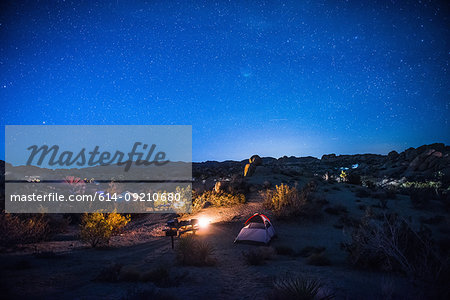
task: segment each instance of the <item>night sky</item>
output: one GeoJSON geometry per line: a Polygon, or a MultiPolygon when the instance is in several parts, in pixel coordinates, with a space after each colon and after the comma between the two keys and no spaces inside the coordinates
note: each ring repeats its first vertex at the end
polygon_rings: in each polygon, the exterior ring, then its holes
{"type": "MultiPolygon", "coordinates": [[[[114,1],[13,1],[1,4],[0,33],[0,114],[2,129],[8,124],[176,124],[193,126],[193,161],[243,159],[253,154],[264,156],[320,156],[324,154],[383,153],[436,142],[450,144],[449,33],[449,8],[443,2],[429,1],[258,1],[114,1]]],[[[4,134],[2,134],[0,158],[4,160],[4,134]]]]}

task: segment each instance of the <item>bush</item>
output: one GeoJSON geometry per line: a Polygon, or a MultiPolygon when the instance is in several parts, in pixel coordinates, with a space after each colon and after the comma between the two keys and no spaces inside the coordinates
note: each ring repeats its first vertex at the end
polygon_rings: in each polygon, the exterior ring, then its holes
{"type": "Polygon", "coordinates": [[[205,266],[210,266],[216,263],[215,259],[211,257],[214,252],[214,248],[208,243],[204,241],[201,241],[196,237],[192,235],[187,235],[180,238],[178,244],[176,248],[176,254],[177,260],[180,264],[184,265],[205,266]]]}
{"type": "Polygon", "coordinates": [[[353,173],[351,173],[346,176],[346,182],[350,184],[357,185],[361,185],[361,176],[357,174],[353,173]]]}
{"type": "Polygon", "coordinates": [[[327,207],[324,211],[327,213],[331,215],[339,215],[347,213],[348,211],[346,207],[342,205],[333,205],[335,206],[327,207]]]}
{"type": "Polygon", "coordinates": [[[285,184],[281,184],[280,186],[276,186],[275,190],[267,190],[262,194],[264,201],[264,206],[268,209],[272,210],[272,211],[276,217],[283,218],[301,215],[305,217],[317,217],[320,213],[320,209],[323,204],[325,199],[316,199],[313,194],[317,187],[316,182],[312,181],[303,187],[301,191],[299,192],[296,187],[291,187],[285,184]]]}
{"type": "Polygon", "coordinates": [[[320,252],[322,253],[314,253],[309,256],[307,260],[307,264],[317,266],[324,266],[331,265],[331,261],[324,255],[324,252],[320,252]]]}
{"type": "Polygon", "coordinates": [[[275,251],[270,247],[258,247],[260,248],[250,250],[242,253],[243,257],[247,264],[252,265],[260,265],[264,264],[266,260],[269,260],[273,258],[275,251]]]}
{"type": "Polygon", "coordinates": [[[128,267],[122,267],[119,274],[119,281],[130,282],[136,282],[140,281],[141,275],[139,271],[135,267],[131,266],[126,266],[128,267]]]}
{"type": "Polygon", "coordinates": [[[327,299],[333,299],[335,295],[325,290],[323,285],[320,280],[314,279],[309,279],[303,276],[293,277],[287,275],[277,279],[273,283],[273,291],[269,298],[270,299],[303,299],[307,300],[320,299],[326,300],[327,299]]]}
{"type": "Polygon", "coordinates": [[[114,263],[102,269],[99,274],[98,274],[94,280],[96,281],[105,282],[118,282],[119,280],[120,273],[122,268],[122,264],[114,263]]]}
{"type": "Polygon", "coordinates": [[[294,256],[295,254],[295,250],[292,248],[288,246],[280,245],[281,246],[276,246],[275,249],[277,255],[294,256]]]}
{"type": "Polygon", "coordinates": [[[313,254],[321,253],[325,251],[326,248],[324,247],[318,247],[310,246],[306,246],[299,251],[298,255],[304,257],[308,257],[312,255],[313,254]]]}
{"type": "Polygon", "coordinates": [[[0,246],[7,248],[20,244],[35,243],[43,241],[50,237],[51,233],[47,218],[44,215],[19,217],[20,216],[2,212],[0,215],[0,246]]]}
{"type": "Polygon", "coordinates": [[[102,213],[87,213],[82,216],[81,231],[80,236],[82,241],[87,243],[93,248],[100,245],[103,246],[108,245],[111,237],[120,233],[121,231],[130,220],[130,216],[123,216],[117,213],[108,213],[110,214],[102,213]]]}
{"type": "Polygon", "coordinates": [[[360,198],[365,198],[370,196],[371,195],[370,191],[365,188],[360,188],[356,190],[355,195],[360,198]]]}
{"type": "Polygon", "coordinates": [[[401,271],[409,277],[413,279],[420,279],[428,281],[435,281],[439,279],[442,269],[445,268],[448,262],[442,259],[436,250],[432,240],[430,231],[422,227],[419,231],[414,230],[407,221],[395,215],[384,216],[382,223],[378,222],[369,217],[363,218],[361,225],[352,234],[352,242],[343,245],[344,249],[348,252],[350,262],[355,266],[366,268],[379,268],[392,271],[401,271]]]}
{"type": "Polygon", "coordinates": [[[178,298],[167,292],[161,289],[151,288],[139,289],[135,288],[134,290],[130,290],[128,291],[126,296],[121,299],[124,300],[145,300],[149,299],[156,300],[174,300],[178,299],[178,298]]]}
{"type": "Polygon", "coordinates": [[[217,193],[213,191],[206,191],[199,195],[193,194],[192,199],[193,197],[193,212],[197,212],[203,208],[208,204],[218,207],[225,206],[231,206],[239,204],[245,203],[246,199],[245,200],[245,195],[241,194],[231,194],[221,191],[217,193]]]}
{"type": "Polygon", "coordinates": [[[413,208],[420,209],[425,209],[429,207],[432,198],[433,198],[434,194],[434,190],[428,189],[414,189],[410,191],[410,198],[413,208]]]}
{"type": "Polygon", "coordinates": [[[158,286],[169,286],[170,284],[170,268],[165,266],[161,265],[150,271],[143,273],[141,277],[141,280],[145,282],[152,282],[156,284],[158,286]]]}

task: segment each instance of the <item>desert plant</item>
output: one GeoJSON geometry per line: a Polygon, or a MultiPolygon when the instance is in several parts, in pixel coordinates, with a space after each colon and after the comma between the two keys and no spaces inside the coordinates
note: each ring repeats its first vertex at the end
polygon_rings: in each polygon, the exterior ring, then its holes
{"type": "Polygon", "coordinates": [[[117,263],[113,263],[113,264],[107,266],[101,269],[100,273],[94,278],[95,281],[106,282],[118,282],[119,280],[120,272],[122,268],[122,265],[117,263]]]}
{"type": "Polygon", "coordinates": [[[121,299],[124,300],[145,300],[149,299],[156,300],[173,300],[180,299],[169,293],[163,289],[151,288],[147,288],[141,289],[135,288],[131,290],[128,290],[126,295],[121,299]]]}
{"type": "Polygon", "coordinates": [[[273,256],[275,251],[270,247],[260,247],[258,248],[249,250],[249,251],[242,252],[244,259],[248,265],[260,265],[264,264],[266,260],[270,260],[273,256]]]}
{"type": "Polygon", "coordinates": [[[206,191],[199,195],[193,194],[192,199],[193,199],[192,204],[192,211],[197,212],[206,206],[207,202],[208,203],[213,206],[219,207],[222,206],[231,206],[239,204],[245,203],[245,195],[241,194],[232,194],[221,191],[218,193],[211,191],[206,191]]]}
{"type": "Polygon", "coordinates": [[[130,282],[136,282],[140,281],[141,275],[139,271],[133,266],[126,266],[121,268],[118,279],[119,281],[130,282]]]}
{"type": "Polygon", "coordinates": [[[164,265],[160,265],[154,269],[146,272],[141,275],[141,280],[145,282],[152,282],[161,287],[164,286],[170,286],[170,268],[164,265]]]}
{"type": "Polygon", "coordinates": [[[311,255],[316,253],[320,253],[324,252],[326,248],[324,247],[318,247],[310,246],[306,246],[299,251],[298,255],[303,257],[307,257],[311,256],[311,255]]]}
{"type": "Polygon", "coordinates": [[[108,245],[111,237],[120,233],[121,231],[130,220],[130,216],[123,216],[117,213],[87,213],[82,216],[80,239],[84,242],[88,243],[93,248],[101,245],[103,246],[108,245]]]}
{"type": "Polygon", "coordinates": [[[360,188],[358,189],[357,189],[355,193],[356,197],[363,198],[369,197],[371,194],[369,190],[365,188],[360,188]]]}
{"type": "Polygon", "coordinates": [[[262,194],[264,201],[264,206],[272,211],[274,215],[281,218],[301,215],[305,217],[317,217],[320,213],[321,206],[326,203],[326,199],[318,198],[314,197],[313,192],[317,190],[317,185],[313,180],[307,184],[299,191],[295,186],[293,187],[283,184],[276,186],[274,190],[268,190],[263,193],[262,194]]]}
{"type": "Polygon", "coordinates": [[[410,191],[410,198],[413,208],[420,209],[425,209],[429,207],[430,205],[431,200],[434,198],[435,192],[433,189],[425,188],[416,188],[411,190],[410,191]]]}
{"type": "Polygon", "coordinates": [[[280,246],[276,246],[275,249],[277,255],[294,256],[295,254],[295,250],[292,248],[288,246],[282,245],[278,245],[280,246]]]}
{"type": "Polygon", "coordinates": [[[264,203],[266,207],[271,209],[275,213],[281,214],[281,212],[287,209],[291,209],[299,205],[299,192],[295,187],[291,187],[285,184],[278,185],[275,188],[275,190],[268,190],[266,193],[265,201],[264,203]]]}
{"type": "Polygon", "coordinates": [[[180,238],[176,248],[176,256],[179,263],[183,265],[208,266],[214,265],[216,261],[212,256],[214,249],[208,242],[202,241],[193,235],[187,235],[180,238]]]}
{"type": "Polygon", "coordinates": [[[293,276],[285,275],[284,277],[278,278],[273,282],[273,291],[269,299],[294,299],[311,300],[322,299],[320,300],[332,299],[335,297],[334,294],[327,291],[321,281],[317,279],[312,279],[301,276],[293,276]]]}
{"type": "Polygon", "coordinates": [[[442,258],[435,249],[434,243],[431,238],[430,231],[423,227],[418,231],[413,229],[408,221],[393,214],[384,216],[381,223],[367,217],[363,218],[360,226],[352,234],[352,242],[343,245],[345,250],[348,252],[350,261],[353,265],[363,267],[381,268],[387,270],[394,270],[402,272],[412,279],[420,279],[428,281],[435,281],[439,279],[442,270],[449,262],[442,258]]]}
{"type": "Polygon", "coordinates": [[[343,205],[337,204],[339,205],[336,205],[325,208],[325,212],[331,215],[337,215],[346,214],[348,212],[347,208],[343,205]]]}
{"type": "Polygon", "coordinates": [[[47,239],[51,236],[51,231],[47,219],[44,215],[20,216],[2,212],[0,215],[0,247],[10,247],[19,244],[36,243],[47,239]]]}
{"type": "Polygon", "coordinates": [[[353,173],[349,173],[346,177],[346,182],[350,184],[357,185],[361,185],[361,176],[357,174],[353,173]]]}
{"type": "Polygon", "coordinates": [[[321,253],[312,253],[307,259],[307,264],[317,266],[324,266],[331,265],[331,261],[325,256],[324,252],[319,252],[321,253]]]}

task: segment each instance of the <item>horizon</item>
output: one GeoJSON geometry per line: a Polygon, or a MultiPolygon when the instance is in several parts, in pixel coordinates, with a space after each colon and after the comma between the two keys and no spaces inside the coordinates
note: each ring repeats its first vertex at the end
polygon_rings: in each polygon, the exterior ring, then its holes
{"type": "MultiPolygon", "coordinates": [[[[435,142],[433,143],[425,144],[413,147],[413,146],[405,148],[401,150],[397,150],[393,149],[384,153],[375,153],[371,152],[359,153],[334,153],[336,152],[329,153],[325,153],[319,156],[307,155],[298,156],[296,155],[286,155],[277,157],[271,156],[263,156],[256,153],[252,154],[257,155],[263,158],[269,158],[280,159],[284,157],[284,156],[288,157],[303,158],[308,157],[312,157],[320,160],[324,155],[335,154],[337,156],[341,156],[364,155],[380,155],[387,156],[389,152],[394,151],[401,153],[411,148],[417,149],[422,146],[427,146],[435,144],[442,144],[445,146],[450,146],[445,143],[439,142],[435,142]]],[[[222,162],[230,161],[241,162],[248,160],[252,155],[247,157],[249,158],[237,159],[214,160],[192,161],[194,163],[217,162],[221,163],[222,162]]],[[[82,168],[56,168],[52,170],[57,170],[62,169],[60,170],[71,169],[84,169],[82,168]]],[[[175,163],[187,163],[184,161],[169,161],[175,163]]],[[[97,165],[93,166],[89,166],[84,168],[91,168],[99,166],[97,165]]],[[[7,163],[5,160],[0,158],[0,161],[7,163]]],[[[26,166],[24,165],[12,165],[16,167],[21,166],[26,166]]],[[[41,168],[52,169],[48,167],[43,167],[41,168]]],[[[114,166],[115,164],[111,165],[114,166]]]]}

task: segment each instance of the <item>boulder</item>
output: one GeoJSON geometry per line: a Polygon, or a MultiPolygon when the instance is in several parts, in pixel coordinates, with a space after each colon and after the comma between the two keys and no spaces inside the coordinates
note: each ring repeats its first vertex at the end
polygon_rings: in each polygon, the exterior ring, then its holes
{"type": "Polygon", "coordinates": [[[255,171],[256,167],[254,164],[248,163],[250,164],[246,164],[244,170],[244,177],[249,177],[253,175],[255,171]]]}
{"type": "Polygon", "coordinates": [[[322,160],[326,161],[328,160],[332,160],[336,159],[336,154],[332,153],[334,154],[323,155],[321,159],[322,160]]]}
{"type": "Polygon", "coordinates": [[[262,163],[262,161],[259,155],[254,155],[249,159],[249,163],[252,164],[254,164],[256,166],[260,166],[262,163]]]}
{"type": "Polygon", "coordinates": [[[394,150],[394,151],[389,152],[388,155],[388,159],[392,161],[392,160],[396,160],[399,156],[398,152],[394,150]]]}
{"type": "Polygon", "coordinates": [[[229,185],[229,182],[225,181],[217,181],[214,186],[214,191],[217,193],[219,193],[227,190],[229,185]]]}

